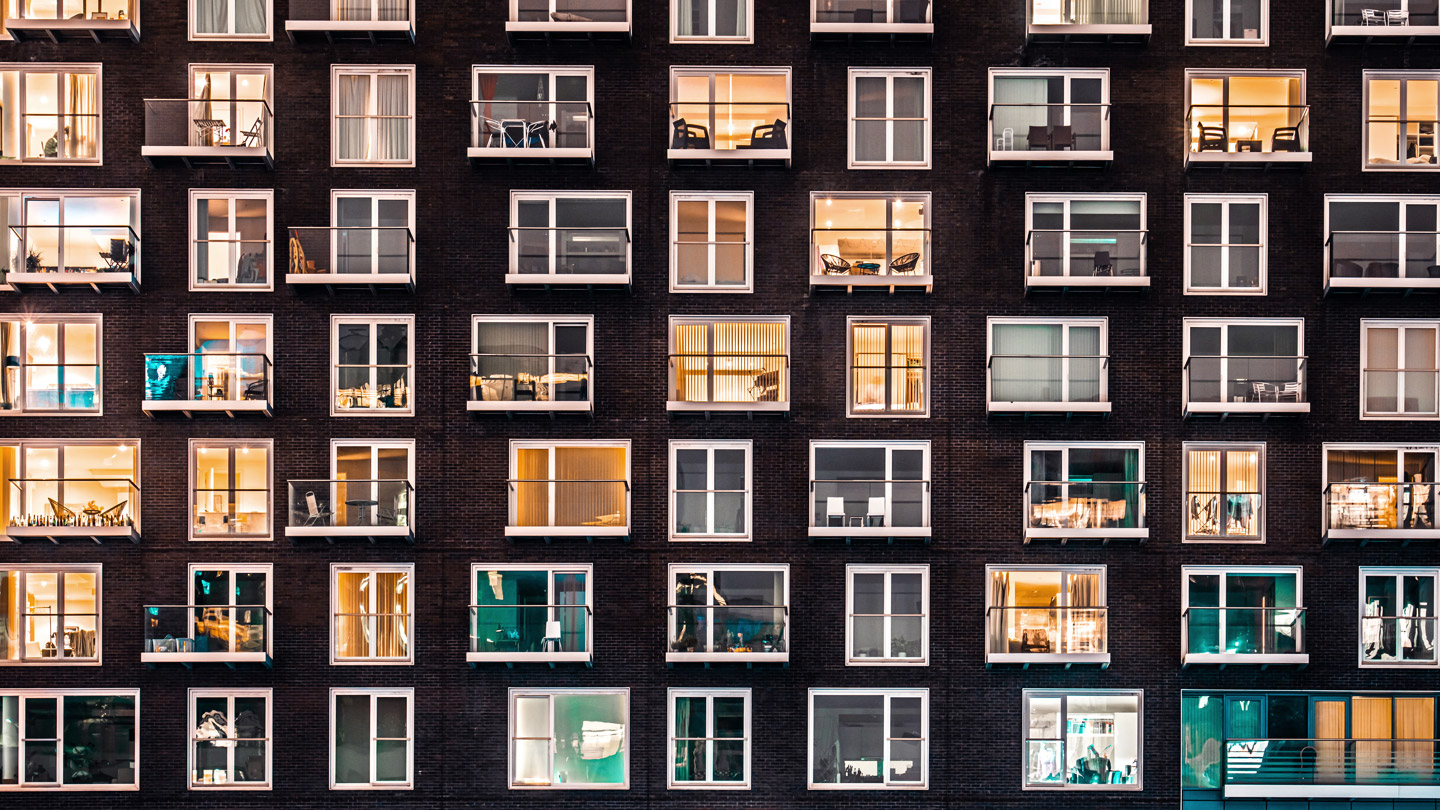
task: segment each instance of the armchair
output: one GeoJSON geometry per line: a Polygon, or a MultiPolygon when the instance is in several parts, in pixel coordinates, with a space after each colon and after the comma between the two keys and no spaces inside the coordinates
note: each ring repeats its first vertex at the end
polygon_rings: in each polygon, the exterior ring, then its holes
{"type": "Polygon", "coordinates": [[[1295,126],[1276,127],[1272,139],[1272,152],[1302,152],[1299,137],[1299,127],[1295,126]]]}
{"type": "Polygon", "coordinates": [[[1055,125],[1051,131],[1051,149],[1058,151],[1064,149],[1072,151],[1076,150],[1076,139],[1073,127],[1069,125],[1055,125]]]}
{"type": "Polygon", "coordinates": [[[1028,130],[1028,136],[1027,141],[1029,150],[1033,151],[1037,150],[1044,151],[1048,151],[1052,149],[1050,132],[1048,126],[1035,126],[1031,125],[1028,130]]]}
{"type": "Polygon", "coordinates": [[[891,274],[906,275],[916,273],[917,265],[921,254],[912,252],[903,255],[893,260],[890,264],[890,270],[891,274]]]}
{"type": "Polygon", "coordinates": [[[1208,126],[1202,123],[1199,127],[1199,142],[1196,152],[1216,151],[1221,152],[1229,151],[1225,129],[1219,126],[1208,126]]]}
{"type": "Polygon", "coordinates": [[[671,149],[711,149],[710,135],[706,126],[688,123],[684,118],[675,120],[672,124],[673,130],[671,149]]]}
{"type": "Polygon", "coordinates": [[[823,266],[824,273],[828,275],[848,275],[851,271],[851,264],[847,261],[840,257],[832,254],[822,254],[821,259],[823,266]]]}
{"type": "Polygon", "coordinates": [[[760,125],[753,128],[750,142],[736,147],[742,149],[783,149],[788,148],[786,136],[787,123],[777,119],[772,124],[760,125]]]}

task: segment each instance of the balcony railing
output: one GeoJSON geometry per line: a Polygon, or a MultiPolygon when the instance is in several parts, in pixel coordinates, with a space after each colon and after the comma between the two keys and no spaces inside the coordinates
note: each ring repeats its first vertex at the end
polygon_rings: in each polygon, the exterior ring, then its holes
{"type": "Polygon", "coordinates": [[[811,284],[868,285],[893,286],[909,284],[929,286],[932,273],[930,264],[931,228],[812,228],[811,284]]]}
{"type": "Polygon", "coordinates": [[[128,0],[19,0],[18,4],[6,3],[7,8],[13,8],[18,15],[13,17],[6,11],[5,28],[18,41],[43,38],[55,41],[65,37],[92,39],[125,38],[138,42],[139,36],[134,3],[128,0]]]}
{"type": "Polygon", "coordinates": [[[1186,412],[1275,412],[1288,411],[1309,412],[1306,365],[1307,358],[1303,356],[1271,356],[1251,355],[1243,356],[1193,355],[1185,359],[1184,368],[1188,394],[1186,412]]]}
{"type": "Polygon", "coordinates": [[[1061,534],[1073,532],[1083,532],[1097,535],[1116,530],[1140,532],[1145,529],[1144,503],[1146,483],[1137,481],[1031,481],[1026,484],[1028,508],[1027,535],[1061,534]]]}
{"type": "Polygon", "coordinates": [[[1326,241],[1330,264],[1329,287],[1381,287],[1440,286],[1440,264],[1436,263],[1436,246],[1440,233],[1433,231],[1346,231],[1331,231],[1326,241]]]}
{"type": "Polygon", "coordinates": [[[589,604],[506,604],[502,605],[469,605],[470,625],[469,660],[591,660],[591,651],[587,645],[588,625],[593,613],[589,604]]]}
{"type": "Polygon", "coordinates": [[[736,159],[788,158],[791,149],[790,118],[790,104],[784,101],[758,101],[750,102],[728,101],[712,102],[698,101],[672,102],[670,103],[669,158],[682,160],[705,157],[736,159]],[[757,151],[769,154],[752,154],[757,151]]]}
{"type": "Polygon", "coordinates": [[[228,412],[250,410],[270,412],[270,357],[262,353],[194,353],[190,354],[145,354],[145,392],[142,407],[147,413],[162,410],[180,410],[188,413],[197,410],[223,410],[228,412]]]}
{"type": "Polygon", "coordinates": [[[14,284],[38,284],[52,287],[61,284],[117,284],[135,287],[140,273],[139,252],[140,238],[130,225],[14,225],[9,228],[26,252],[23,258],[16,256],[7,280],[14,284]]]}
{"type": "Polygon", "coordinates": [[[987,362],[990,375],[990,411],[1109,411],[1108,390],[1108,355],[991,355],[987,362]]]}
{"type": "Polygon", "coordinates": [[[629,256],[630,231],[628,227],[565,227],[511,226],[508,230],[511,243],[512,266],[506,282],[527,284],[628,284],[630,275],[629,256]]]}
{"type": "Polygon", "coordinates": [[[986,608],[989,627],[988,657],[1015,655],[1030,656],[1039,655],[1072,656],[1108,655],[1108,608],[1103,606],[1089,607],[1063,607],[991,606],[986,608]]]}
{"type": "MultiPolygon", "coordinates": [[[[1382,116],[1366,117],[1366,131],[1365,164],[1367,169],[1388,169],[1411,170],[1440,168],[1437,158],[1439,146],[1436,133],[1440,131],[1440,121],[1429,119],[1404,119],[1382,116]]],[[[1436,22],[1430,22],[1430,26],[1437,26],[1436,22]]]]}
{"type": "Polygon", "coordinates": [[[587,23],[628,23],[629,4],[624,0],[509,0],[510,13],[509,22],[552,23],[584,29],[587,23]]]}
{"type": "Polygon", "coordinates": [[[394,22],[409,22],[411,15],[409,0],[361,0],[357,2],[337,2],[333,0],[289,0],[289,20],[365,23],[394,22]]]}
{"type": "Polygon", "coordinates": [[[931,0],[812,0],[812,23],[831,25],[845,24],[859,25],[927,24],[932,20],[931,0]]]}
{"type": "Polygon", "coordinates": [[[390,364],[359,364],[337,363],[335,367],[337,383],[335,405],[336,411],[352,413],[398,411],[409,409],[413,406],[410,379],[411,369],[410,365],[390,364]]]}
{"type": "Polygon", "coordinates": [[[1026,278],[1027,286],[1092,284],[1097,285],[1148,284],[1145,263],[1148,231],[1143,229],[1108,229],[1094,230],[1058,229],[1033,229],[1027,235],[1026,242],[1030,265],[1026,278]]]}
{"type": "Polygon", "coordinates": [[[289,227],[289,260],[286,282],[292,284],[387,284],[414,285],[412,256],[414,237],[409,227],[347,227],[289,227]]]}
{"type": "Polygon", "coordinates": [[[510,499],[510,521],[505,534],[515,536],[573,535],[586,536],[629,536],[629,513],[630,481],[623,479],[543,479],[509,479],[506,483],[510,499]]]}
{"type": "Polygon", "coordinates": [[[96,411],[100,366],[95,363],[26,363],[23,387],[23,406],[26,411],[33,412],[51,411],[63,413],[70,412],[96,411]]]}
{"type": "Polygon", "coordinates": [[[1434,531],[1436,527],[1436,482],[1417,482],[1380,483],[1372,482],[1332,482],[1327,485],[1324,494],[1327,518],[1327,535],[1340,531],[1356,531],[1368,533],[1380,531],[1434,531]]]}
{"type": "Polygon", "coordinates": [[[1269,797],[1400,797],[1431,798],[1440,786],[1440,738],[1225,738],[1222,765],[1222,783],[1226,797],[1260,796],[1269,797]]]}
{"type": "Polygon", "coordinates": [[[13,538],[35,537],[39,538],[88,537],[98,540],[107,537],[125,537],[138,541],[140,529],[138,515],[140,487],[127,478],[68,478],[64,479],[11,479],[13,513],[6,533],[13,538]]]}
{"type": "Polygon", "coordinates": [[[1214,607],[1188,606],[1182,614],[1187,630],[1186,662],[1204,662],[1206,656],[1303,656],[1307,653],[1304,634],[1305,607],[1268,607],[1264,606],[1214,607]]]}
{"type": "Polygon", "coordinates": [[[590,381],[593,364],[590,355],[574,354],[519,354],[478,353],[470,355],[469,410],[591,410],[593,402],[590,381]]]}
{"type": "Polygon", "coordinates": [[[1367,615],[1362,612],[1360,619],[1362,654],[1361,665],[1397,666],[1409,664],[1418,665],[1432,665],[1437,662],[1436,645],[1437,617],[1432,615],[1397,616],[1383,615],[1367,615]]]}
{"type": "Polygon", "coordinates": [[[1417,418],[1434,417],[1440,404],[1440,370],[1412,368],[1406,369],[1382,368],[1362,368],[1364,387],[1364,412],[1366,416],[1417,418]]]}
{"type": "Polygon", "coordinates": [[[1061,26],[1087,26],[1148,25],[1148,3],[1132,4],[1132,8],[1116,8],[1102,0],[1070,0],[1060,3],[1038,0],[1028,0],[1027,4],[1030,25],[1061,26]]]}
{"type": "Polygon", "coordinates": [[[470,100],[470,130],[469,157],[474,161],[489,159],[526,159],[574,158],[588,162],[593,159],[594,115],[589,101],[496,100],[470,100]]]}
{"type": "Polygon", "coordinates": [[[1308,120],[1309,105],[1273,104],[1253,104],[1249,105],[1193,105],[1188,109],[1185,121],[1188,141],[1186,162],[1207,161],[1233,161],[1257,158],[1267,161],[1288,160],[1309,161],[1308,120]]]}
{"type": "Polygon", "coordinates": [[[1110,160],[1110,103],[1038,103],[993,103],[989,111],[992,140],[990,152],[991,160],[1024,161],[1040,158],[1056,158],[1074,160],[1110,160]]]}
{"type": "Polygon", "coordinates": [[[682,660],[704,656],[718,658],[788,660],[788,605],[672,605],[668,606],[671,636],[667,648],[667,660],[682,660]]]}
{"type": "Polygon", "coordinates": [[[406,479],[343,479],[317,480],[292,480],[288,482],[289,503],[286,534],[290,536],[358,537],[395,536],[410,538],[414,535],[413,508],[415,487],[406,479]]]}
{"type": "Polygon", "coordinates": [[[264,605],[152,605],[143,607],[143,663],[216,661],[254,661],[269,664],[271,610],[264,605]]]}
{"type": "Polygon", "coordinates": [[[1224,538],[1249,540],[1259,540],[1261,527],[1261,494],[1252,492],[1217,492],[1191,491],[1186,495],[1187,536],[1191,538],[1224,538]]]}
{"type": "Polygon", "coordinates": [[[1440,11],[1434,6],[1406,0],[1364,0],[1360,3],[1353,0],[1331,0],[1331,26],[1351,26],[1381,29],[1369,33],[1379,36],[1390,35],[1406,35],[1403,31],[1385,32],[1385,28],[1404,28],[1408,26],[1440,26],[1440,11]]]}
{"type": "Polygon", "coordinates": [[[145,138],[141,153],[149,162],[159,158],[174,158],[191,165],[198,163],[261,163],[272,166],[271,135],[274,118],[269,104],[265,99],[145,99],[145,138]]]}
{"type": "Polygon", "coordinates": [[[930,536],[929,495],[931,481],[914,479],[811,479],[810,484],[812,511],[810,534],[814,536],[835,535],[930,536]]]}
{"type": "Polygon", "coordinates": [[[703,354],[678,353],[669,355],[671,386],[670,409],[689,406],[741,406],[747,408],[789,410],[789,384],[788,354],[735,354],[725,353],[703,354]]]}

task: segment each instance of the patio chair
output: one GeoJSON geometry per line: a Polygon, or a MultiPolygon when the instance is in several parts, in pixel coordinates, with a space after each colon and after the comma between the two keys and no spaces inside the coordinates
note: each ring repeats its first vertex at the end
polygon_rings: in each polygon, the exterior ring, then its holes
{"type": "Polygon", "coordinates": [[[826,497],[826,525],[830,527],[835,527],[844,526],[845,518],[844,499],[842,496],[826,497]]]}
{"type": "Polygon", "coordinates": [[[267,380],[263,377],[246,384],[243,396],[245,400],[255,401],[259,400],[263,400],[267,398],[268,390],[267,380]]]}
{"type": "Polygon", "coordinates": [[[1094,255],[1094,276],[1112,276],[1114,272],[1114,268],[1109,251],[1097,251],[1094,255]]]}
{"type": "Polygon", "coordinates": [[[915,273],[917,269],[920,254],[912,252],[903,255],[897,258],[890,263],[890,270],[891,274],[900,275],[910,275],[915,273]]]}
{"type": "Polygon", "coordinates": [[[1279,388],[1276,394],[1276,401],[1288,400],[1297,403],[1301,402],[1301,382],[1297,381],[1283,383],[1279,388]]]}
{"type": "Polygon", "coordinates": [[[529,132],[529,122],[519,119],[508,119],[501,122],[501,127],[503,146],[510,148],[522,148],[528,146],[527,139],[529,132]]]}
{"type": "Polygon", "coordinates": [[[787,123],[776,118],[773,124],[760,125],[753,128],[750,142],[736,147],[743,149],[783,149],[788,148],[786,136],[787,123]]]}
{"type": "Polygon", "coordinates": [[[110,238],[110,251],[98,253],[107,263],[109,270],[122,272],[128,269],[130,257],[130,245],[127,239],[121,238],[110,238]]]}
{"type": "Polygon", "coordinates": [[[1051,150],[1051,138],[1049,128],[1045,126],[1029,126],[1027,141],[1029,150],[1034,151],[1038,150],[1043,151],[1047,151],[1051,150]]]}
{"type": "Polygon", "coordinates": [[[1384,10],[1365,8],[1361,10],[1361,24],[1365,26],[1378,25],[1386,25],[1386,15],[1384,10]]]}
{"type": "Polygon", "coordinates": [[[241,145],[247,147],[254,147],[263,145],[264,129],[263,118],[258,116],[251,128],[240,133],[242,137],[241,145]]]}
{"type": "Polygon", "coordinates": [[[1276,127],[1272,139],[1272,152],[1302,152],[1299,137],[1299,128],[1295,126],[1276,127]]]}
{"type": "Polygon", "coordinates": [[[998,137],[996,147],[997,151],[1014,151],[1014,129],[1010,127],[1006,127],[1002,129],[1001,133],[998,137]]]}
{"type": "Polygon", "coordinates": [[[838,256],[831,254],[821,254],[821,260],[823,265],[824,273],[828,275],[848,275],[851,271],[851,264],[847,261],[838,256]]]}
{"type": "Polygon", "coordinates": [[[52,514],[63,523],[76,520],[76,513],[65,505],[52,498],[47,498],[48,504],[52,514]]]}
{"type": "Polygon", "coordinates": [[[781,371],[777,370],[765,371],[756,375],[751,386],[747,389],[747,393],[757,402],[772,402],[779,401],[781,371]]]}
{"type": "Polygon", "coordinates": [[[710,135],[706,126],[688,123],[684,118],[675,120],[672,124],[673,130],[671,149],[711,149],[710,135]]]}
{"type": "Polygon", "coordinates": [[[503,125],[499,120],[483,117],[481,118],[482,126],[480,134],[480,139],[483,143],[484,148],[499,147],[503,145],[503,125]]]}
{"type": "Polygon", "coordinates": [[[884,527],[886,516],[886,498],[883,496],[873,496],[868,499],[867,515],[866,513],[865,524],[868,527],[884,527]]]}
{"type": "Polygon", "coordinates": [[[556,620],[546,620],[544,635],[541,640],[541,648],[543,652],[555,652],[560,651],[562,636],[561,622],[556,620]]]}
{"type": "Polygon", "coordinates": [[[1385,19],[1386,25],[1396,25],[1403,26],[1409,24],[1409,11],[1402,9],[1391,9],[1385,11],[1385,19]]]}
{"type": "Polygon", "coordinates": [[[1073,127],[1069,125],[1055,125],[1051,131],[1051,149],[1058,151],[1064,149],[1072,151],[1076,151],[1076,138],[1074,132],[1073,127]]]}
{"type": "Polygon", "coordinates": [[[1260,402],[1272,401],[1277,402],[1280,391],[1279,387],[1267,382],[1251,382],[1254,400],[1260,402]]]}
{"type": "Polygon", "coordinates": [[[128,500],[118,502],[117,504],[101,512],[97,517],[97,521],[102,525],[119,525],[122,521],[124,510],[128,504],[128,500]]]}
{"type": "Polygon", "coordinates": [[[334,514],[319,503],[314,491],[307,491],[305,495],[306,508],[307,512],[303,526],[329,526],[334,514]]]}
{"type": "Polygon", "coordinates": [[[1228,149],[1225,128],[1216,126],[1208,126],[1202,123],[1199,127],[1199,140],[1197,152],[1216,151],[1225,153],[1228,149]]]}
{"type": "Polygon", "coordinates": [[[925,23],[929,5],[929,0],[900,0],[896,3],[898,23],[925,23]]]}

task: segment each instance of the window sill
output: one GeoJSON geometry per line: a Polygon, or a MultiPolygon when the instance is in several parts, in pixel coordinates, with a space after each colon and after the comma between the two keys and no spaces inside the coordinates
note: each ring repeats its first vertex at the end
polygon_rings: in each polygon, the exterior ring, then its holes
{"type": "Polygon", "coordinates": [[[1212,665],[1227,666],[1236,665],[1283,666],[1307,666],[1309,662],[1309,653],[1274,654],[1208,653],[1184,653],[1183,658],[1183,666],[1200,665],[1212,665]]]}
{"type": "Polygon", "coordinates": [[[144,145],[140,154],[152,168],[158,164],[178,162],[189,168],[199,165],[227,165],[232,167],[240,165],[261,165],[273,170],[274,158],[268,146],[156,146],[144,145]]]}
{"type": "MultiPolygon", "coordinates": [[[[1265,785],[1244,785],[1228,784],[1224,786],[1223,794],[1226,799],[1239,798],[1273,799],[1284,798],[1323,800],[1331,798],[1376,799],[1387,800],[1421,799],[1432,800],[1440,797],[1440,785],[1432,784],[1391,785],[1319,784],[1278,784],[1268,781],[1265,785]]],[[[1336,741],[1343,746],[1345,741],[1336,741]]]]}
{"type": "Polygon", "coordinates": [[[879,527],[845,526],[834,527],[830,526],[821,527],[810,526],[807,533],[811,537],[909,537],[930,538],[932,533],[931,527],[895,527],[891,526],[879,527]]]}
{"type": "Polygon", "coordinates": [[[519,273],[509,272],[505,278],[506,284],[515,285],[574,286],[598,285],[605,286],[629,286],[631,282],[630,274],[559,274],[519,273]]]}
{"type": "Polygon", "coordinates": [[[128,39],[138,44],[140,37],[139,27],[134,20],[49,19],[5,18],[4,27],[15,41],[36,40],[56,40],[68,38],[91,39],[96,41],[108,39],[128,39]]]}
{"type": "Polygon", "coordinates": [[[1330,276],[1326,283],[1326,292],[1337,290],[1356,290],[1360,291],[1379,290],[1440,290],[1440,278],[1412,278],[1340,277],[1330,276]]]}
{"type": "Polygon", "coordinates": [[[722,653],[706,653],[666,652],[666,663],[713,663],[734,662],[743,663],[747,662],[754,663],[766,662],[771,663],[789,663],[789,658],[788,652],[774,652],[770,653],[760,652],[742,653],[738,652],[722,653]]]}
{"type": "Polygon", "coordinates": [[[934,32],[934,22],[915,23],[887,22],[819,22],[811,21],[810,26],[811,35],[818,38],[828,35],[871,35],[888,38],[894,36],[923,37],[932,37],[934,32]]]}
{"type": "Polygon", "coordinates": [[[482,401],[469,400],[466,406],[469,412],[501,412],[505,411],[516,412],[593,412],[593,401],[482,401]]]}
{"type": "Polygon", "coordinates": [[[1025,543],[1029,543],[1031,539],[1050,539],[1073,540],[1087,539],[1106,540],[1134,540],[1143,541],[1149,538],[1149,528],[1083,529],[1045,528],[1027,528],[1024,533],[1025,543]]]}
{"type": "Polygon", "coordinates": [[[682,412],[788,412],[791,404],[787,401],[722,402],[689,402],[667,401],[667,411],[682,412]]]}
{"type": "Polygon", "coordinates": [[[467,147],[467,157],[473,165],[488,163],[571,163],[594,164],[594,148],[588,147],[498,147],[467,147]]]}
{"type": "Polygon", "coordinates": [[[98,293],[101,286],[125,286],[137,293],[139,289],[139,280],[135,273],[129,272],[63,273],[30,273],[9,273],[6,278],[6,283],[18,288],[22,285],[34,285],[47,287],[53,292],[59,293],[57,286],[89,286],[98,293]]]}
{"type": "Polygon", "coordinates": [[[715,163],[726,164],[736,162],[747,162],[751,164],[763,164],[791,166],[791,149],[667,149],[667,159],[674,163],[693,164],[698,163],[708,165],[715,163]]]}
{"type": "Polygon", "coordinates": [[[1130,276],[1044,276],[1026,275],[1026,287],[1059,287],[1066,288],[1097,287],[1151,287],[1151,280],[1148,275],[1130,276]]]}
{"type": "Polygon", "coordinates": [[[1309,164],[1314,156],[1309,152],[1196,152],[1186,151],[1186,166],[1224,164],[1243,164],[1265,166],[1276,164],[1309,164]]]}
{"type": "Polygon", "coordinates": [[[286,537],[325,538],[333,542],[338,539],[368,539],[372,541],[381,538],[401,538],[411,543],[415,541],[414,526],[287,526],[284,533],[286,537]]]}
{"type": "Polygon", "coordinates": [[[933,288],[933,275],[902,275],[898,274],[878,275],[862,275],[856,274],[836,275],[811,273],[809,284],[813,287],[844,287],[849,291],[855,288],[887,288],[892,292],[898,288],[923,288],[926,293],[931,292],[933,288]]]}
{"type": "Polygon", "coordinates": [[[631,24],[627,21],[618,22],[584,21],[562,21],[549,20],[545,21],[506,21],[506,33],[531,33],[620,34],[628,38],[631,33],[631,24]]]}
{"type": "Polygon", "coordinates": [[[1151,37],[1152,27],[1150,23],[1105,24],[1044,24],[1028,23],[1027,28],[1027,37],[1032,41],[1068,42],[1073,41],[1094,41],[1107,42],[1118,41],[1145,42],[1151,37]]]}
{"type": "Polygon", "coordinates": [[[888,784],[882,783],[826,783],[822,784],[812,783],[807,785],[807,790],[819,791],[851,790],[855,791],[900,790],[928,790],[928,784],[923,782],[915,783],[892,783],[888,784]]]}
{"type": "Polygon", "coordinates": [[[1184,416],[1202,414],[1229,415],[1290,415],[1307,414],[1312,410],[1309,402],[1281,402],[1189,402],[1184,405],[1184,416]]]}
{"type": "Polygon", "coordinates": [[[1323,535],[1323,542],[1354,540],[1363,542],[1386,541],[1440,540],[1440,529],[1417,529],[1391,528],[1377,529],[1333,528],[1325,531],[1323,535]]]}
{"type": "Polygon", "coordinates": [[[846,662],[846,666],[871,667],[924,667],[929,666],[928,658],[918,656],[913,658],[880,657],[848,658],[846,662]]]}
{"type": "Polygon", "coordinates": [[[414,289],[414,276],[407,273],[341,274],[333,273],[286,273],[285,284],[307,286],[315,285],[336,286],[371,286],[404,287],[414,289]]]}
{"type": "Polygon", "coordinates": [[[590,664],[593,660],[592,654],[588,652],[528,653],[483,653],[467,652],[466,660],[472,667],[480,663],[577,663],[590,664]]]}
{"type": "Polygon", "coordinates": [[[1037,164],[1046,165],[1107,164],[1113,162],[1113,150],[1060,150],[1056,151],[1048,150],[1005,151],[992,149],[989,153],[989,164],[999,163],[1031,165],[1037,164]]]}
{"type": "Polygon", "coordinates": [[[1004,402],[990,401],[987,406],[987,412],[994,413],[1109,413],[1113,410],[1110,402],[1004,402]]]}
{"type": "Polygon", "coordinates": [[[505,528],[505,536],[512,537],[629,537],[631,531],[629,526],[507,526],[505,528]]]}
{"type": "Polygon", "coordinates": [[[1333,25],[1328,28],[1327,44],[1339,41],[1364,42],[1378,38],[1383,39],[1440,39],[1440,26],[1418,25],[1333,25]]]}
{"type": "Polygon", "coordinates": [[[285,22],[285,28],[293,43],[297,33],[308,33],[325,34],[328,40],[338,35],[343,38],[378,39],[403,39],[413,43],[415,39],[415,31],[412,22],[408,20],[389,21],[367,20],[344,21],[338,20],[296,20],[292,19],[285,22]]]}

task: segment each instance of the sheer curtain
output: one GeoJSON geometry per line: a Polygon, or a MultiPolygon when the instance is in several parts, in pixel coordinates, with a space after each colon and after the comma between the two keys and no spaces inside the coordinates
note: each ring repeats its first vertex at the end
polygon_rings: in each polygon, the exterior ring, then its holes
{"type": "Polygon", "coordinates": [[[264,34],[268,27],[265,17],[265,0],[233,0],[235,4],[235,26],[237,34],[264,34]]]}
{"type": "Polygon", "coordinates": [[[675,375],[675,399],[679,402],[708,402],[709,331],[710,324],[676,324],[675,351],[678,355],[700,355],[676,357],[674,361],[675,375]]]}
{"type": "Polygon", "coordinates": [[[1182,783],[1183,787],[1218,788],[1221,752],[1223,699],[1218,696],[1202,695],[1182,697],[1182,783]]]}
{"type": "Polygon", "coordinates": [[[753,401],[757,398],[750,390],[763,388],[768,381],[760,377],[774,371],[776,377],[783,377],[783,360],[775,355],[784,355],[784,325],[779,323],[732,322],[715,324],[715,379],[714,402],[736,402],[753,401]]]}
{"type": "Polygon", "coordinates": [[[1069,362],[1070,391],[1068,401],[1075,402],[1101,402],[1101,386],[1102,360],[1097,356],[1101,354],[1100,335],[1100,328],[1088,326],[1080,327],[1068,327],[1070,343],[1068,354],[1072,358],[1069,362]]]}
{"type": "Polygon", "coordinates": [[[1062,326],[1047,324],[996,324],[994,328],[992,400],[1002,402],[1047,402],[1060,401],[1063,395],[1063,382],[1061,378],[1062,326]]]}
{"type": "Polygon", "coordinates": [[[370,0],[336,0],[335,19],[341,21],[367,21],[371,19],[371,9],[370,0]]]}
{"type": "Polygon", "coordinates": [[[410,156],[409,129],[410,122],[409,87],[409,77],[404,75],[382,75],[377,77],[377,112],[381,117],[378,121],[378,157],[383,160],[408,160],[410,156]]]}
{"type": "Polygon", "coordinates": [[[198,33],[228,33],[228,14],[229,0],[196,0],[196,27],[198,33]]]}
{"type": "Polygon", "coordinates": [[[335,652],[337,658],[352,658],[365,656],[367,651],[365,618],[362,614],[366,612],[367,606],[368,575],[363,573],[339,572],[336,583],[335,652]]]}
{"type": "Polygon", "coordinates": [[[523,483],[513,483],[515,504],[514,513],[514,526],[550,526],[549,511],[550,507],[549,486],[549,448],[523,448],[517,450],[515,477],[523,483]]]}
{"type": "Polygon", "coordinates": [[[682,37],[695,35],[694,20],[697,2],[704,2],[704,0],[677,0],[676,12],[677,20],[677,26],[676,35],[682,37]]]}
{"type": "Polygon", "coordinates": [[[379,14],[379,19],[383,21],[404,21],[409,19],[407,3],[407,0],[378,0],[379,6],[378,10],[379,14]]]}
{"type": "Polygon", "coordinates": [[[338,129],[337,146],[340,160],[363,160],[369,157],[367,146],[366,128],[368,119],[364,117],[367,112],[370,82],[370,75],[340,75],[338,87],[338,129]]]}
{"type": "Polygon", "coordinates": [[[96,94],[96,75],[89,73],[71,73],[66,75],[66,90],[68,106],[68,129],[65,136],[66,143],[64,157],[95,157],[99,121],[96,94]]]}
{"type": "Polygon", "coordinates": [[[1396,697],[1395,702],[1395,713],[1396,719],[1395,738],[1402,741],[1396,743],[1395,765],[1397,770],[1403,773],[1407,781],[1428,782],[1434,775],[1435,733],[1435,699],[1431,697],[1396,697]]]}
{"type": "Polygon", "coordinates": [[[374,576],[376,590],[376,634],[374,655],[378,657],[405,657],[408,651],[409,587],[409,573],[397,572],[377,572],[374,576]]]}
{"type": "MultiPolygon", "coordinates": [[[[559,649],[568,652],[585,651],[587,617],[583,609],[561,608],[555,610],[556,618],[561,622],[562,634],[559,649]]],[[[579,606],[585,604],[585,573],[555,573],[554,578],[554,605],[579,606]]]]}
{"type": "Polygon", "coordinates": [[[855,80],[855,120],[854,125],[855,147],[855,161],[880,162],[887,159],[886,141],[891,122],[880,120],[886,117],[888,76],[857,76],[855,80]]]}

